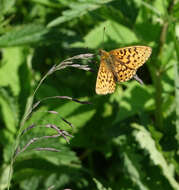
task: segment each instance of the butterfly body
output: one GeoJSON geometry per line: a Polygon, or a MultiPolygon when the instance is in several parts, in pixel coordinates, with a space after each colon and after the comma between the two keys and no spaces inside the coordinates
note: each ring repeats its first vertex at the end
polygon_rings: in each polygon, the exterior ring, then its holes
{"type": "Polygon", "coordinates": [[[131,47],[126,47],[113,50],[109,52],[103,51],[105,50],[100,50],[101,56],[101,60],[97,78],[96,85],[96,93],[99,94],[106,94],[115,92],[116,82],[122,82],[127,81],[134,77],[138,68],[144,64],[147,60],[151,54],[152,50],[150,47],[146,46],[129,46],[131,47]]]}

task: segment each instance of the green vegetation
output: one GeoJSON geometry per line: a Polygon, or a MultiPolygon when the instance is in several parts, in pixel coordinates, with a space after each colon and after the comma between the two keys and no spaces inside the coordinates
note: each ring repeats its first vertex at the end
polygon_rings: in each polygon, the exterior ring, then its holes
{"type": "Polygon", "coordinates": [[[17,190],[77,189],[97,190],[179,190],[179,53],[179,0],[56,0],[0,0],[0,127],[0,190],[10,189],[17,190]],[[119,84],[116,91],[110,95],[102,96],[95,94],[95,83],[100,60],[98,53],[100,48],[110,51],[110,50],[131,45],[146,45],[152,47],[153,51],[149,60],[138,71],[138,76],[143,80],[144,86],[133,80],[119,84]],[[105,30],[103,42],[103,30],[105,26],[105,30]],[[94,71],[90,73],[89,68],[94,71]]]}

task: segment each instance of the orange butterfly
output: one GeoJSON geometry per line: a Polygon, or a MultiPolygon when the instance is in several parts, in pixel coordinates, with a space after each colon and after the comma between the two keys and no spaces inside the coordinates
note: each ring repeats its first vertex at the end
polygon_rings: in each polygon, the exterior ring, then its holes
{"type": "Polygon", "coordinates": [[[116,82],[122,82],[127,81],[134,77],[138,68],[144,64],[147,61],[151,54],[152,50],[150,47],[146,46],[128,46],[130,47],[126,47],[113,50],[109,52],[103,51],[105,50],[100,50],[101,56],[101,60],[97,78],[96,85],[96,93],[99,94],[104,94],[113,93],[115,89],[116,85],[116,82]]]}

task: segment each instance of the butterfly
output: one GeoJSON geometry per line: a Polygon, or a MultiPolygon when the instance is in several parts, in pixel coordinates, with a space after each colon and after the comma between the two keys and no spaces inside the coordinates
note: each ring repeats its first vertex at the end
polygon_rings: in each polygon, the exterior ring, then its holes
{"type": "Polygon", "coordinates": [[[102,50],[100,50],[101,57],[100,66],[98,72],[96,84],[96,93],[106,95],[104,94],[109,94],[114,92],[116,87],[116,82],[122,82],[127,81],[134,77],[136,74],[137,69],[140,67],[147,61],[151,54],[152,50],[150,47],[146,46],[128,46],[130,47],[126,47],[113,50],[109,52],[102,50]]]}

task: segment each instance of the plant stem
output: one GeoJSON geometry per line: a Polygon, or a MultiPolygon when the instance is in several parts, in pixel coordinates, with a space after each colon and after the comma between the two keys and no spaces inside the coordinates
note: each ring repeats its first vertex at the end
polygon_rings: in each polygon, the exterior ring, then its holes
{"type": "MultiPolygon", "coordinates": [[[[155,89],[156,87],[155,100],[156,105],[155,116],[156,125],[161,131],[163,127],[163,123],[162,106],[163,102],[162,95],[163,88],[162,87],[162,67],[161,60],[163,52],[163,48],[166,41],[167,33],[169,25],[169,21],[168,18],[164,20],[164,22],[163,26],[161,30],[159,42],[159,45],[157,49],[156,58],[156,67],[154,70],[153,77],[154,79],[155,89]]],[[[169,5],[167,9],[167,13],[169,16],[171,12],[174,4],[175,2],[175,0],[172,0],[169,5]]]]}

